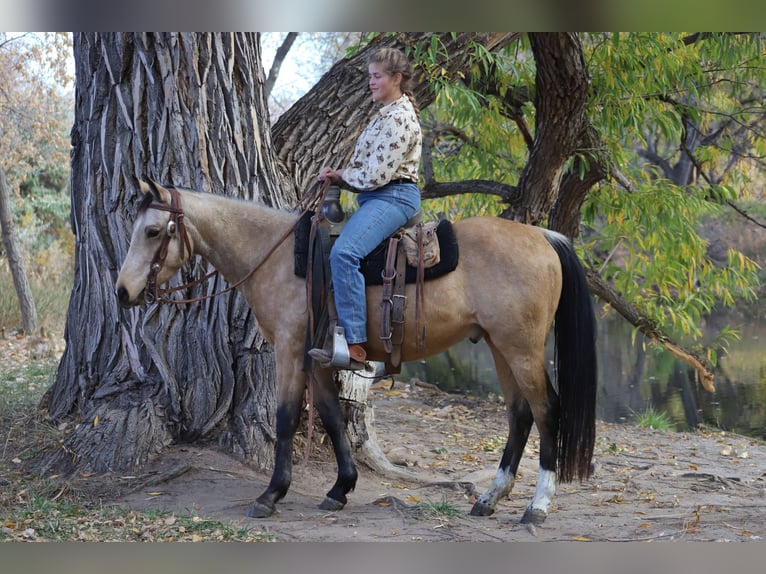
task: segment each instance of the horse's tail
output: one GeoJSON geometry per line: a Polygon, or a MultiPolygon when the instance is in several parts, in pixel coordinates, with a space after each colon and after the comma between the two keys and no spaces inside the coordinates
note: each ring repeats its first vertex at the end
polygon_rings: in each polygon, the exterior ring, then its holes
{"type": "Polygon", "coordinates": [[[593,305],[584,269],[567,238],[559,233],[547,231],[546,238],[558,254],[562,269],[562,291],[555,317],[554,331],[555,337],[555,354],[560,410],[560,419],[558,441],[558,481],[569,482],[576,478],[582,480],[590,477],[595,438],[595,413],[597,389],[596,326],[593,305]]]}

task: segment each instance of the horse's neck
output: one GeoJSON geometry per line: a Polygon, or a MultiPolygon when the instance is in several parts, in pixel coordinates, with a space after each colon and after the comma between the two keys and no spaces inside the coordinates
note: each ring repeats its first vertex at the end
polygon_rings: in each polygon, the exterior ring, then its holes
{"type": "Polygon", "coordinates": [[[182,196],[182,204],[194,243],[194,251],[208,261],[230,281],[236,281],[252,270],[255,266],[265,258],[268,252],[284,233],[294,218],[291,214],[254,203],[215,195],[192,192],[184,192],[182,196]]]}

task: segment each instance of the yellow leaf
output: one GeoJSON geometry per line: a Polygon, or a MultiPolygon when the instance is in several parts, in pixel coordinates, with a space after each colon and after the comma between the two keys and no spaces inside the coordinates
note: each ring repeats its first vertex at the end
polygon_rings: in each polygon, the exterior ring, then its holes
{"type": "Polygon", "coordinates": [[[406,497],[405,500],[409,502],[421,502],[421,498],[413,495],[410,495],[406,497]]]}
{"type": "Polygon", "coordinates": [[[98,415],[94,418],[93,422],[93,426],[96,427],[99,423],[99,419],[98,415]]]}
{"type": "Polygon", "coordinates": [[[572,540],[577,541],[591,541],[591,539],[587,537],[581,536],[576,536],[572,538],[572,540]]]}

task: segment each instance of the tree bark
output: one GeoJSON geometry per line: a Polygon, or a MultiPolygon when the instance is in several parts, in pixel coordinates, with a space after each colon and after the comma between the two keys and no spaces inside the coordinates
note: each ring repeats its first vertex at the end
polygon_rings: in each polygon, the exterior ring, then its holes
{"type": "Polygon", "coordinates": [[[534,100],[536,115],[534,139],[528,162],[521,174],[518,187],[522,197],[517,205],[512,205],[502,215],[511,219],[537,225],[547,216],[558,195],[566,161],[570,158],[577,148],[586,120],[587,95],[590,82],[581,41],[576,33],[531,33],[529,37],[536,65],[536,90],[534,100]]]}
{"type": "Polygon", "coordinates": [[[11,210],[11,195],[6,182],[4,172],[0,166],[0,227],[2,231],[2,240],[19,302],[23,328],[26,334],[32,334],[36,332],[38,327],[38,319],[34,300],[28,280],[26,269],[16,233],[11,210]]]}
{"type": "MultiPolygon", "coordinates": [[[[58,451],[44,460],[44,469],[100,471],[137,468],[171,442],[192,440],[215,433],[219,442],[263,468],[273,460],[272,431],[275,407],[272,350],[257,331],[257,324],[243,298],[236,293],[187,306],[152,306],[126,310],[119,309],[113,285],[127,249],[138,193],[134,177],[143,177],[281,206],[295,201],[293,189],[285,184],[274,157],[263,94],[259,45],[256,34],[75,33],[76,105],[72,141],[72,217],[76,238],[74,283],[65,331],[66,347],[53,386],[42,401],[54,422],[75,415],[80,423],[58,451]]],[[[206,265],[197,258],[173,281],[177,284],[208,272],[206,265]]],[[[222,288],[218,280],[189,290],[186,296],[197,296],[222,288]]]]}

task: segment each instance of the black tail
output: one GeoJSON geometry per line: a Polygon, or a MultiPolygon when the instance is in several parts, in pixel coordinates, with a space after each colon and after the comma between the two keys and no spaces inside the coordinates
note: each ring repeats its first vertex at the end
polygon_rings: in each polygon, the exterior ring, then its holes
{"type": "Polygon", "coordinates": [[[563,235],[547,233],[546,237],[558,255],[562,266],[562,292],[555,318],[555,352],[560,412],[560,421],[558,441],[558,480],[564,482],[569,482],[577,478],[582,481],[591,475],[591,463],[595,440],[595,413],[597,389],[596,328],[593,305],[584,270],[569,241],[563,235]]]}

